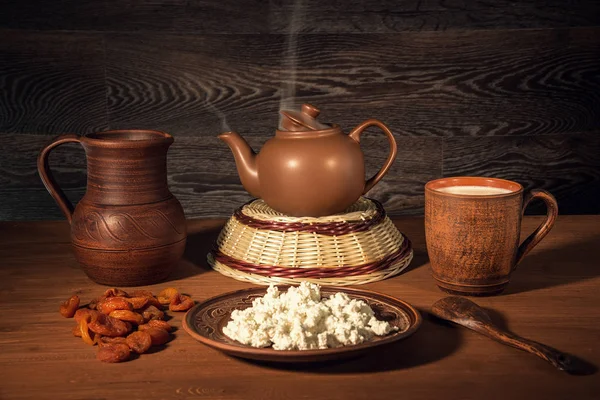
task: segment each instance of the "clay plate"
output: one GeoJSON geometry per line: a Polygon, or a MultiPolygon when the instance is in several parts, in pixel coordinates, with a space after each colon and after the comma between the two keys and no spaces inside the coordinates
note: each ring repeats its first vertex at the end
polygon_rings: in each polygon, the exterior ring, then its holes
{"type": "MultiPolygon", "coordinates": [[[[385,336],[376,336],[369,341],[356,345],[318,350],[275,350],[271,348],[256,348],[242,344],[229,338],[222,332],[222,328],[227,324],[234,309],[243,309],[251,307],[253,299],[266,295],[266,287],[258,287],[231,292],[214,297],[198,304],[188,311],[183,320],[183,328],[195,339],[207,345],[230,355],[243,358],[258,360],[280,362],[312,362],[348,358],[363,354],[374,348],[400,340],[413,334],[421,325],[422,319],[418,311],[407,303],[387,295],[366,290],[335,287],[321,287],[321,293],[323,297],[328,297],[337,292],[345,292],[352,298],[364,300],[373,308],[378,319],[386,320],[391,324],[398,327],[399,331],[391,333],[385,336]]],[[[288,286],[278,286],[281,291],[287,290],[288,286]]]]}

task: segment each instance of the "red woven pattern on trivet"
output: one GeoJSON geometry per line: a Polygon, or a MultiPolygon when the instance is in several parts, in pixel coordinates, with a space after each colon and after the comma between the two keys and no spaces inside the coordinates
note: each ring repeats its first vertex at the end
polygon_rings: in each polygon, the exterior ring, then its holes
{"type": "Polygon", "coordinates": [[[234,213],[234,217],[243,224],[256,229],[277,231],[284,232],[304,232],[320,234],[330,236],[334,236],[367,231],[373,226],[379,223],[385,218],[386,214],[381,203],[373,199],[367,199],[374,203],[376,208],[376,213],[374,217],[365,221],[349,222],[345,221],[324,223],[305,223],[297,222],[291,223],[275,221],[266,221],[253,218],[243,213],[243,206],[237,209],[234,213]]]}
{"type": "Polygon", "coordinates": [[[350,276],[365,275],[378,271],[386,269],[396,262],[409,254],[411,250],[411,244],[408,238],[405,237],[403,243],[397,251],[387,256],[380,260],[356,266],[347,266],[323,268],[316,267],[304,268],[294,268],[277,266],[259,265],[238,260],[222,253],[218,250],[213,250],[212,253],[214,259],[231,268],[247,273],[257,274],[262,276],[288,278],[294,279],[299,278],[333,278],[337,277],[341,278],[350,276]]]}

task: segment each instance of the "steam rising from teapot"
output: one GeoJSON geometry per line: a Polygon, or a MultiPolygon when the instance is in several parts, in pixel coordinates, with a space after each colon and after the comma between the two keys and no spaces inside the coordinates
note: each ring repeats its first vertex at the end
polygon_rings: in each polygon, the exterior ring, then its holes
{"type": "MultiPolygon", "coordinates": [[[[291,16],[288,33],[286,36],[286,41],[282,66],[283,71],[282,84],[280,100],[279,111],[294,108],[294,100],[296,91],[297,69],[297,60],[298,56],[297,49],[297,41],[298,33],[301,29],[304,11],[303,4],[303,0],[295,0],[291,16]]],[[[281,113],[278,126],[281,126],[283,119],[281,113]]]]}

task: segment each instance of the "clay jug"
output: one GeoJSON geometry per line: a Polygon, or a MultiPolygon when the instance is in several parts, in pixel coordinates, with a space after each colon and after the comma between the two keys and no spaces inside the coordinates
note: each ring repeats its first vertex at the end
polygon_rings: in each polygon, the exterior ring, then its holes
{"type": "Polygon", "coordinates": [[[372,119],[362,122],[346,136],[337,124],[326,125],[316,120],[320,110],[309,104],[304,104],[300,112],[292,111],[282,111],[283,120],[274,137],[265,143],[259,154],[255,154],[246,141],[236,132],[227,132],[218,136],[232,149],[243,187],[252,195],[261,198],[272,208],[289,216],[302,217],[319,217],[342,212],[375,186],[390,168],[396,157],[397,147],[393,134],[382,122],[372,119]],[[378,126],[388,138],[390,149],[385,163],[377,173],[369,179],[365,180],[364,157],[360,147],[360,136],[368,126],[378,126]]]}
{"type": "Polygon", "coordinates": [[[186,240],[186,227],[184,213],[180,203],[170,192],[167,183],[166,158],[168,149],[174,140],[172,136],[162,132],[142,130],[123,130],[102,132],[81,136],[70,134],[60,135],[41,151],[38,158],[38,170],[44,185],[58,204],[71,226],[71,239],[75,256],[87,275],[97,283],[113,286],[133,286],[153,284],[164,280],[176,266],[184,251],[186,240]],[[51,150],[59,145],[72,142],[80,143],[85,151],[87,159],[87,191],[74,209],[54,180],[48,166],[48,157],[51,150]]]}

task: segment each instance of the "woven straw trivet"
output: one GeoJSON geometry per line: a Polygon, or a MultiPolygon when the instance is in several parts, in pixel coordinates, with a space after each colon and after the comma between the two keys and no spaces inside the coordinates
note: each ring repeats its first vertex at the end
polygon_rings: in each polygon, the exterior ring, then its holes
{"type": "Polygon", "coordinates": [[[355,285],[378,281],[396,275],[409,265],[413,255],[410,241],[399,232],[387,216],[381,204],[374,200],[362,198],[342,214],[318,218],[299,218],[286,216],[271,209],[260,199],[252,201],[237,210],[221,231],[214,250],[208,256],[208,263],[217,271],[238,280],[267,285],[272,283],[285,284],[296,284],[300,281],[309,281],[327,285],[355,285]]]}

